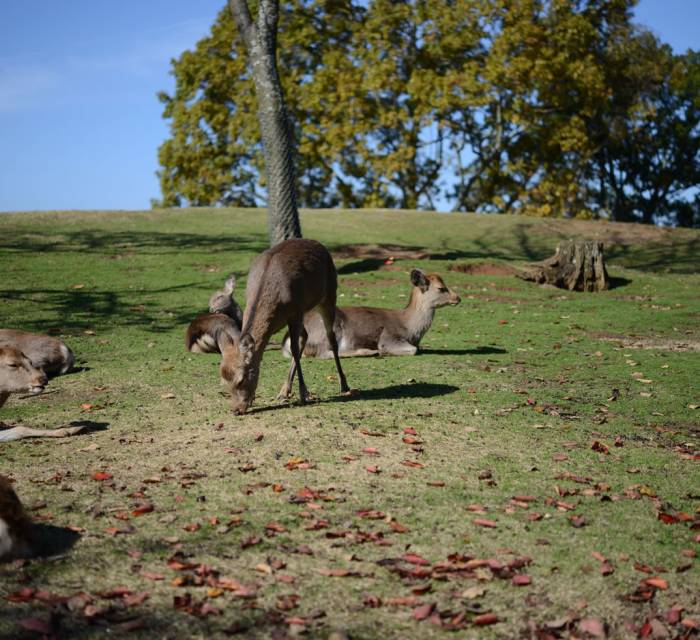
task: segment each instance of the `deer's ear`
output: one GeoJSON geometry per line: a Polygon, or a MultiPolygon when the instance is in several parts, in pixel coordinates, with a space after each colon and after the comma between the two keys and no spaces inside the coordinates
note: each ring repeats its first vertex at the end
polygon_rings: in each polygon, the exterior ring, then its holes
{"type": "Polygon", "coordinates": [[[223,290],[225,294],[230,296],[233,292],[235,288],[236,281],[235,274],[230,274],[225,281],[223,290]]]}
{"type": "Polygon", "coordinates": [[[249,334],[244,334],[246,335],[242,336],[239,345],[239,349],[243,357],[245,363],[249,365],[252,360],[254,348],[254,341],[249,334]]]}
{"type": "Polygon", "coordinates": [[[413,285],[420,288],[422,292],[426,292],[429,287],[429,282],[425,274],[422,270],[413,268],[411,272],[410,277],[413,285]]]}

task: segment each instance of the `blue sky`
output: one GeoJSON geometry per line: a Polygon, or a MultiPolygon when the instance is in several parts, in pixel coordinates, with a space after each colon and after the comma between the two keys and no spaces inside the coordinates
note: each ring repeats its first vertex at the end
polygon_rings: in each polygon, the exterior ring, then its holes
{"type": "MultiPolygon", "coordinates": [[[[220,0],[123,0],[119,3],[90,0],[4,0],[0,36],[0,211],[59,209],[149,209],[151,198],[159,197],[156,151],[168,133],[155,92],[173,88],[168,62],[205,35],[224,1],[220,0]]],[[[700,0],[641,0],[636,12],[637,21],[649,27],[678,52],[700,47],[700,0]]]]}

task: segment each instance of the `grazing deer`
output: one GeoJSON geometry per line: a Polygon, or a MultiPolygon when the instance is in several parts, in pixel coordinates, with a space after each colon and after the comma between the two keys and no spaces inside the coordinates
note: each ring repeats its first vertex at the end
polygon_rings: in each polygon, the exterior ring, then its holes
{"type": "MultiPolygon", "coordinates": [[[[402,310],[367,307],[345,307],[337,309],[334,332],[338,339],[339,353],[342,357],[388,355],[413,355],[417,352],[420,341],[432,324],[435,309],[449,305],[458,305],[462,299],[448,288],[441,277],[436,274],[425,274],[421,269],[412,269],[410,278],[413,288],[407,306],[402,310]]],[[[332,356],[322,320],[317,313],[312,312],[306,315],[304,323],[308,336],[303,355],[326,359],[332,356]]],[[[283,342],[283,355],[290,356],[289,340],[286,336],[283,342]]]]}
{"type": "Polygon", "coordinates": [[[294,374],[298,372],[301,403],[305,403],[310,398],[302,374],[300,359],[307,337],[303,321],[305,313],[316,307],[323,322],[340,380],[341,392],[350,392],[338,355],[336,339],[333,330],[336,303],[337,275],[331,255],[323,245],[313,240],[291,239],[279,243],[256,258],[250,268],[246,291],[246,306],[240,340],[224,348],[220,370],[222,379],[229,386],[234,413],[244,414],[254,400],[264,350],[272,335],[287,325],[293,360],[288,377],[280,392],[280,397],[290,397],[294,374]]]}
{"type": "Polygon", "coordinates": [[[220,353],[226,345],[235,342],[239,339],[243,316],[241,308],[233,297],[233,291],[235,287],[235,275],[231,274],[225,281],[223,289],[214,293],[211,297],[209,303],[209,313],[200,315],[193,320],[187,330],[185,340],[186,349],[192,352],[203,353],[220,353]]]}
{"type": "Polygon", "coordinates": [[[0,475],[0,562],[30,555],[32,543],[32,527],[31,522],[24,510],[21,503],[16,494],[9,479],[4,476],[0,475]]]}
{"type": "MultiPolygon", "coordinates": [[[[41,393],[48,382],[46,374],[41,370],[33,366],[29,358],[16,348],[9,346],[0,346],[0,408],[6,401],[11,393],[29,393],[36,394],[41,393]]],[[[82,427],[68,427],[51,430],[35,429],[20,426],[6,429],[0,429],[0,443],[28,437],[42,436],[55,437],[62,437],[75,434],[82,430],[82,427]]]]}
{"type": "Polygon", "coordinates": [[[47,375],[52,376],[64,374],[72,369],[74,362],[74,355],[68,346],[59,339],[46,335],[11,329],[0,329],[0,346],[12,346],[18,349],[28,357],[35,368],[43,370],[47,375]]]}

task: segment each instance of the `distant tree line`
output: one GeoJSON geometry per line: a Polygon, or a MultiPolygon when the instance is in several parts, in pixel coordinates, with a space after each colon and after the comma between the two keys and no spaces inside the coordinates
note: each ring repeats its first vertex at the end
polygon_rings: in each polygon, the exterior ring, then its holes
{"type": "MultiPolygon", "coordinates": [[[[282,3],[279,19],[278,64],[297,147],[295,160],[299,205],[309,207],[368,207],[433,208],[441,201],[455,210],[520,213],[543,216],[602,217],[614,220],[700,226],[700,51],[676,55],[650,32],[632,21],[633,0],[295,0],[282,3]]],[[[207,36],[171,63],[176,82],[174,94],[159,93],[172,134],[159,148],[161,199],[157,206],[210,205],[256,206],[266,202],[265,175],[254,91],[241,38],[229,11],[223,8],[207,36]]]]}

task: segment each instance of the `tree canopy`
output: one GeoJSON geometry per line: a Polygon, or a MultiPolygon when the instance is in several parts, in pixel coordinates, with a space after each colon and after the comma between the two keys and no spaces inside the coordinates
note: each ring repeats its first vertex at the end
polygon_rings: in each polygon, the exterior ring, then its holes
{"type": "MultiPolygon", "coordinates": [[[[434,208],[446,202],[451,209],[487,212],[515,212],[546,216],[606,217],[614,219],[700,226],[700,52],[676,55],[647,30],[632,23],[633,0],[294,0],[280,6],[277,62],[298,151],[295,159],[299,204],[308,207],[371,207],[434,208]]],[[[267,197],[256,100],[242,42],[229,12],[223,9],[208,35],[172,63],[176,91],[159,95],[172,133],[159,149],[162,206],[199,205],[260,205],[267,197]]]]}

